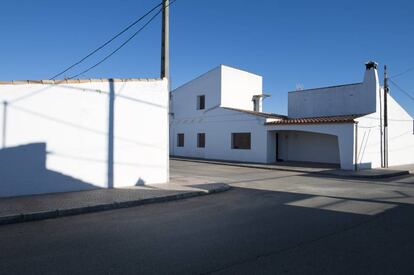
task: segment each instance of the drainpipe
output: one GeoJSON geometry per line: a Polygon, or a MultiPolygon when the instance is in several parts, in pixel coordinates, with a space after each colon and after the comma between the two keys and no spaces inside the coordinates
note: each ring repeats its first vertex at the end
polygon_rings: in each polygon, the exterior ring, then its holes
{"type": "Polygon", "coordinates": [[[354,145],[355,143],[355,149],[354,147],[355,151],[354,153],[355,155],[354,166],[354,170],[357,171],[358,169],[358,122],[356,122],[358,121],[354,122],[355,128],[355,140],[354,145]]]}

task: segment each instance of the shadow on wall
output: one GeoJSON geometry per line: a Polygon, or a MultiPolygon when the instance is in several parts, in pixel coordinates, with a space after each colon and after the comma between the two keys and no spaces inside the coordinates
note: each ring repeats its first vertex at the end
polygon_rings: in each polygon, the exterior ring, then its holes
{"type": "Polygon", "coordinates": [[[89,183],[77,179],[51,170],[46,169],[46,143],[32,143],[30,144],[0,149],[0,197],[5,197],[23,195],[47,193],[97,189],[98,187],[89,183]]]}

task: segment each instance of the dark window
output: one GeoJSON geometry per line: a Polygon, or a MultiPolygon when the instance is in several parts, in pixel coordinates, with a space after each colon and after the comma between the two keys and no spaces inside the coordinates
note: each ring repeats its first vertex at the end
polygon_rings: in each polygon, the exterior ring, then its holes
{"type": "Polygon", "coordinates": [[[177,135],[177,147],[184,147],[184,134],[182,133],[178,134],[177,135]]]}
{"type": "Polygon", "coordinates": [[[198,133],[197,136],[197,147],[200,148],[204,148],[205,146],[205,133],[198,133]]]}
{"type": "Polygon", "coordinates": [[[251,133],[232,133],[232,149],[251,149],[251,133]]]}
{"type": "Polygon", "coordinates": [[[201,96],[197,96],[197,109],[200,110],[201,110],[205,109],[205,95],[199,95],[201,96]]]}

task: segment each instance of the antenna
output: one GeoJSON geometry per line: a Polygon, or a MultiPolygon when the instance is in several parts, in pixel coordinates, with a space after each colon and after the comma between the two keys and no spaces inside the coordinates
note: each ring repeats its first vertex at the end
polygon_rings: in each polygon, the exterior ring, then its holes
{"type": "Polygon", "coordinates": [[[299,91],[304,90],[304,85],[300,83],[299,83],[297,84],[296,85],[296,91],[299,91]]]}

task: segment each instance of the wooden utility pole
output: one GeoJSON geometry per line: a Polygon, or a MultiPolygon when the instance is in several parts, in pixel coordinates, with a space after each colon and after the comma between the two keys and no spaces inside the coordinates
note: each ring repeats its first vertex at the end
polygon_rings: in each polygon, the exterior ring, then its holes
{"type": "Polygon", "coordinates": [[[380,149],[381,163],[381,167],[384,168],[384,163],[383,152],[384,154],[383,145],[383,109],[381,89],[379,89],[379,114],[380,132],[380,149]]]}
{"type": "Polygon", "coordinates": [[[169,79],[169,0],[163,0],[162,22],[162,35],[161,56],[161,78],[165,78],[169,79]]]}
{"type": "Polygon", "coordinates": [[[384,141],[383,150],[384,148],[383,159],[384,163],[383,167],[387,168],[388,166],[388,116],[387,99],[389,88],[388,89],[387,69],[386,65],[384,65],[384,132],[383,137],[384,141]]]}

